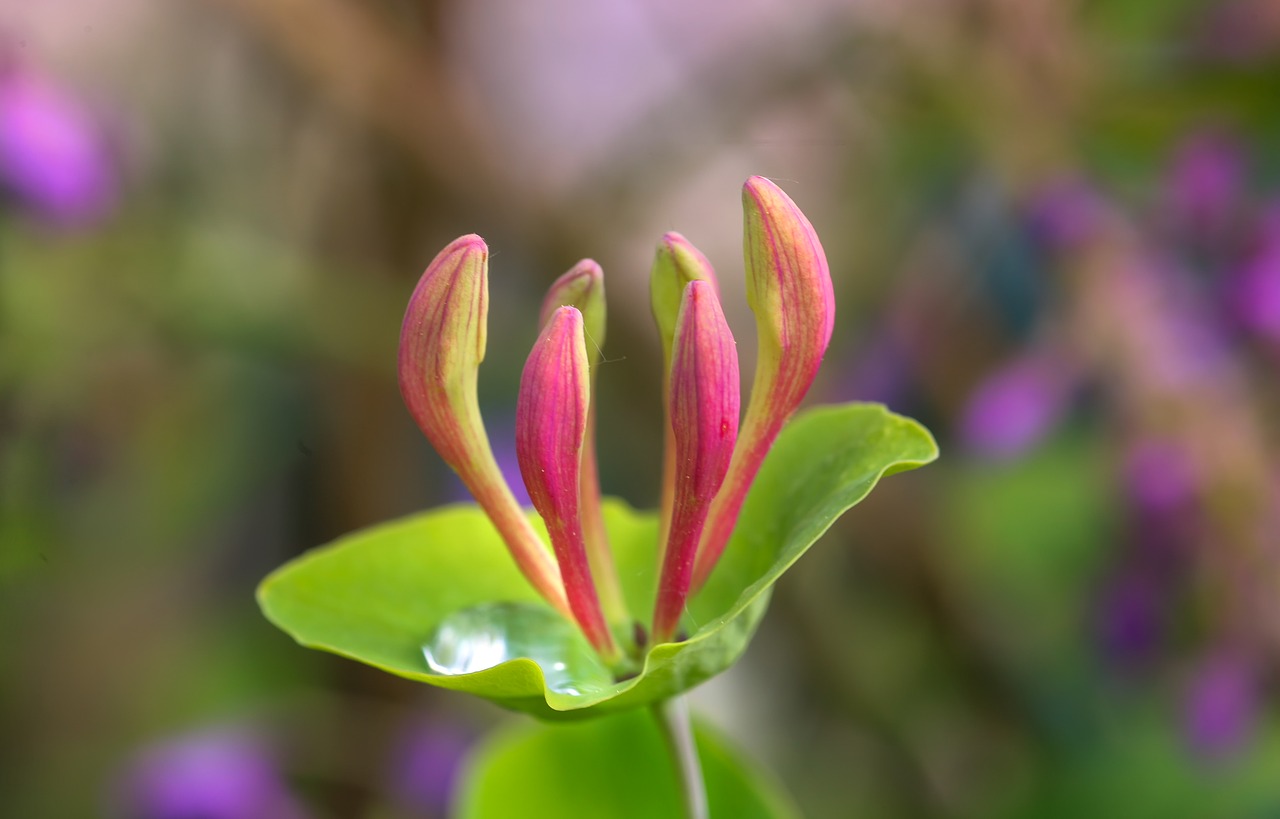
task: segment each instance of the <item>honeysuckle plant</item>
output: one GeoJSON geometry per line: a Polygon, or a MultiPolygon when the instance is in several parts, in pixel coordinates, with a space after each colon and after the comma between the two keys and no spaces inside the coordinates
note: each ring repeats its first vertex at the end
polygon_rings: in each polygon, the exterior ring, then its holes
{"type": "MultiPolygon", "coordinates": [[[[662,236],[651,272],[651,305],[663,350],[664,460],[659,510],[641,513],[618,499],[601,499],[595,443],[597,420],[592,394],[605,337],[606,309],[601,268],[585,259],[553,283],[540,310],[540,333],[525,366],[516,403],[515,451],[533,509],[521,509],[495,460],[480,412],[476,383],[486,347],[488,248],[475,234],[452,241],[428,266],[409,301],[401,334],[398,377],[406,406],[430,442],[473,494],[477,504],[450,506],[352,534],[296,559],[263,581],[258,598],[268,618],[304,645],[335,652],[410,679],[474,694],[549,721],[600,716],[644,706],[653,707],[680,762],[687,815],[706,815],[693,741],[679,695],[731,666],[742,654],[765,610],[773,583],[841,514],[864,497],[883,476],[924,465],[938,454],[928,430],[873,403],[827,406],[796,413],[823,360],[834,327],[835,305],[826,255],[808,219],[777,185],[755,176],[743,185],[744,249],[748,303],[756,318],[756,371],[743,413],[736,342],[720,307],[718,279],[706,258],[679,233],[662,236]]],[[[789,815],[735,762],[730,787],[755,792],[762,816],[789,815]]],[[[716,741],[703,734],[697,746],[714,761],[716,741]]],[[[526,736],[508,741],[507,750],[538,745],[526,736]]]]}

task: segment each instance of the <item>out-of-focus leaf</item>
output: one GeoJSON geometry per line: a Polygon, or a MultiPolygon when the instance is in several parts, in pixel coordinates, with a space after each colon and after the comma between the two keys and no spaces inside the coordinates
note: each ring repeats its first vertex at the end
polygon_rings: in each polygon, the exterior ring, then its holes
{"type": "MultiPolygon", "coordinates": [[[[580,724],[566,725],[523,725],[494,736],[476,752],[461,790],[455,816],[459,819],[505,819],[516,816],[538,819],[561,817],[609,817],[613,819],[646,819],[681,816],[681,805],[674,768],[654,720],[647,714],[637,711],[580,724]]],[[[712,819],[787,819],[798,816],[789,799],[765,772],[745,760],[720,736],[699,724],[694,726],[712,819]]]]}

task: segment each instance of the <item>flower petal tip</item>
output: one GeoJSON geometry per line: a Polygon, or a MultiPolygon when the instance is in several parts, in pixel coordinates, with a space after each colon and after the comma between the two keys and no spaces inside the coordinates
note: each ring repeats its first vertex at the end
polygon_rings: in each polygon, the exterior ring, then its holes
{"type": "Polygon", "coordinates": [[[470,233],[451,242],[427,266],[410,299],[403,320],[398,359],[399,383],[406,405],[430,441],[450,465],[459,470],[476,433],[471,412],[477,370],[485,355],[488,290],[488,247],[480,237],[470,233]]]}
{"type": "Polygon", "coordinates": [[[593,363],[598,359],[599,351],[603,346],[606,326],[606,307],[603,272],[599,264],[590,258],[581,260],[568,271],[553,282],[544,298],[540,312],[539,325],[545,327],[557,309],[564,306],[576,307],[581,314],[585,334],[591,347],[596,351],[592,358],[593,363]]]}
{"type": "Polygon", "coordinates": [[[484,239],[477,234],[473,233],[469,233],[459,237],[448,244],[444,250],[446,252],[452,248],[457,248],[464,247],[477,249],[487,254],[488,250],[488,246],[484,239]]]}
{"type": "Polygon", "coordinates": [[[540,314],[540,325],[545,326],[556,308],[562,306],[573,306],[581,309],[581,304],[592,298],[597,290],[603,287],[603,272],[598,263],[591,259],[582,259],[552,283],[544,298],[540,314]]]}
{"type": "Polygon", "coordinates": [[[744,251],[748,282],[748,301],[756,315],[765,339],[795,360],[801,360],[815,371],[829,343],[834,326],[835,307],[833,287],[826,255],[814,228],[802,211],[780,187],[764,177],[754,176],[745,181],[743,192],[744,220],[744,251]]]}
{"type": "Polygon", "coordinates": [[[718,296],[719,286],[713,267],[704,255],[680,233],[668,232],[660,239],[651,272],[650,285],[651,308],[663,345],[665,359],[669,359],[672,340],[675,332],[677,317],[686,286],[693,281],[707,281],[718,296]]]}
{"type": "Polygon", "coordinates": [[[675,296],[677,306],[685,285],[694,280],[704,280],[710,282],[718,295],[719,291],[719,284],[713,267],[705,255],[684,236],[680,232],[670,231],[664,234],[659,241],[655,263],[655,272],[659,264],[668,265],[670,272],[674,273],[679,282],[679,287],[675,296]]]}

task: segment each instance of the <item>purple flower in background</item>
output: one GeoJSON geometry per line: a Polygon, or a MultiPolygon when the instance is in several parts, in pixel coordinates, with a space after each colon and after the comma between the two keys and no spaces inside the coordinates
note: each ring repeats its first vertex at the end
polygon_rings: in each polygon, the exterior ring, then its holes
{"type": "MultiPolygon", "coordinates": [[[[518,504],[523,507],[529,507],[531,502],[521,474],[516,452],[514,436],[514,422],[508,418],[503,418],[491,425],[493,432],[490,437],[493,454],[502,475],[508,484],[518,504]]],[[[450,485],[447,495],[450,501],[471,501],[472,495],[460,478],[452,471],[450,485]]]]}
{"type": "Polygon", "coordinates": [[[1151,573],[1131,569],[1117,574],[1104,588],[1099,602],[1098,638],[1104,655],[1117,666],[1132,666],[1150,659],[1159,644],[1162,634],[1162,591],[1151,573]]]}
{"type": "Polygon", "coordinates": [[[962,413],[959,425],[959,436],[967,448],[986,457],[997,459],[1014,458],[1032,448],[1051,432],[1066,413],[1073,388],[1073,377],[1068,373],[1069,368],[1059,356],[1043,351],[1034,351],[1022,355],[998,369],[975,387],[962,413]]]}
{"type": "Polygon", "coordinates": [[[1246,166],[1244,150],[1238,142],[1227,134],[1219,131],[1204,131],[1187,138],[1176,151],[1167,184],[1166,203],[1173,227],[1179,231],[1189,231],[1195,235],[1217,237],[1231,225],[1243,192],[1246,166]]]}
{"type": "Polygon", "coordinates": [[[1132,522],[1131,540],[1135,557],[1141,560],[1149,572],[1158,572],[1162,578],[1185,571],[1202,524],[1199,501],[1199,477],[1195,464],[1184,448],[1174,441],[1154,437],[1140,440],[1130,446],[1121,465],[1121,477],[1130,506],[1132,522]]]}
{"type": "Polygon", "coordinates": [[[1130,497],[1140,512],[1156,515],[1173,514],[1187,507],[1195,498],[1197,481],[1194,465],[1186,452],[1174,442],[1151,438],[1136,443],[1129,448],[1122,468],[1124,481],[1130,497]]]}
{"type": "Polygon", "coordinates": [[[1184,723],[1187,739],[1194,752],[1207,759],[1221,759],[1241,750],[1251,736],[1258,708],[1258,684],[1255,667],[1245,655],[1232,651],[1221,651],[1207,657],[1193,673],[1185,697],[1184,723]]]}
{"type": "Polygon", "coordinates": [[[1045,185],[1031,199],[1026,209],[1028,225],[1033,235],[1052,250],[1067,250],[1077,247],[1092,237],[1102,224],[1107,206],[1097,192],[1082,180],[1073,178],[1063,178],[1045,185]]]}
{"type": "Polygon", "coordinates": [[[1190,542],[1197,530],[1197,477],[1195,466],[1186,450],[1175,441],[1158,437],[1143,437],[1128,446],[1120,467],[1120,477],[1130,505],[1130,529],[1126,560],[1105,582],[1097,604],[1097,638],[1104,656],[1114,665],[1126,670],[1142,666],[1159,651],[1168,623],[1168,610],[1186,566],[1190,542]]]}
{"type": "Polygon", "coordinates": [[[1280,40],[1280,6],[1271,0],[1219,0],[1219,2],[1203,5],[1203,14],[1193,21],[1192,45],[1195,51],[1210,60],[1243,66],[1262,61],[1272,57],[1280,40]]]}
{"type": "Polygon", "coordinates": [[[149,748],[130,767],[118,792],[119,815],[127,819],[304,819],[307,815],[287,790],[271,755],[261,741],[251,735],[228,730],[186,737],[149,748]]]}
{"type": "Polygon", "coordinates": [[[111,154],[101,129],[89,112],[64,90],[23,69],[0,67],[0,190],[38,218],[63,227],[88,224],[104,216],[117,199],[117,182],[111,154]]]}
{"type": "Polygon", "coordinates": [[[1256,249],[1241,268],[1232,283],[1231,308],[1237,320],[1245,329],[1271,341],[1280,342],[1280,205],[1273,205],[1261,221],[1256,249]]]}
{"type": "Polygon", "coordinates": [[[909,391],[912,365],[910,354],[905,345],[888,332],[881,332],[869,340],[866,348],[859,353],[848,375],[845,389],[853,400],[870,401],[893,405],[900,403],[909,391]]]}
{"type": "Polygon", "coordinates": [[[1124,313],[1134,335],[1142,340],[1142,372],[1133,374],[1148,388],[1167,394],[1188,394],[1197,390],[1218,389],[1231,375],[1236,365],[1228,336],[1219,316],[1207,308],[1204,290],[1186,268],[1172,257],[1138,255],[1111,278],[1109,295],[1116,309],[1124,313]]]}
{"type": "Polygon", "coordinates": [[[467,752],[475,740],[475,734],[470,730],[456,724],[430,721],[421,723],[404,738],[392,765],[390,791],[397,805],[414,816],[442,817],[448,814],[467,752]]]}

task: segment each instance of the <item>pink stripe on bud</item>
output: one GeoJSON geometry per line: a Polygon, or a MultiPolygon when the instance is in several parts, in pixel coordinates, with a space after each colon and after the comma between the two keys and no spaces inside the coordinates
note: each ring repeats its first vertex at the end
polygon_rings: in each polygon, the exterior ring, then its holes
{"type": "Polygon", "coordinates": [[[580,513],[580,483],[581,453],[586,429],[589,402],[588,363],[584,339],[582,315],[575,307],[557,307],[536,342],[523,371],[516,413],[516,442],[518,459],[531,501],[545,522],[556,556],[570,609],[589,641],[608,663],[617,661],[619,654],[601,610],[586,553],[580,513]]]}
{"type": "Polygon", "coordinates": [[[685,289],[674,335],[670,385],[670,411],[675,444],[675,499],[655,607],[653,631],[655,641],[666,641],[675,633],[689,593],[698,545],[710,505],[725,477],[738,433],[740,405],[739,370],[735,343],[711,283],[693,280],[685,289]]]}
{"type": "Polygon", "coordinates": [[[756,317],[758,337],[757,367],[739,446],[735,452],[725,483],[712,505],[694,571],[694,588],[703,585],[728,542],[749,488],[781,428],[808,391],[826,351],[834,325],[834,296],[827,259],[814,229],[795,203],[775,184],[761,177],[750,177],[743,187],[744,247],[749,304],[756,317]]]}
{"type": "Polygon", "coordinates": [[[485,355],[488,290],[487,282],[488,248],[480,237],[468,234],[450,243],[427,267],[409,302],[402,327],[398,363],[400,390],[410,413],[443,460],[455,470],[494,523],[526,578],[557,610],[570,614],[557,566],[515,500],[495,460],[480,415],[476,391],[478,368],[485,355]]]}

